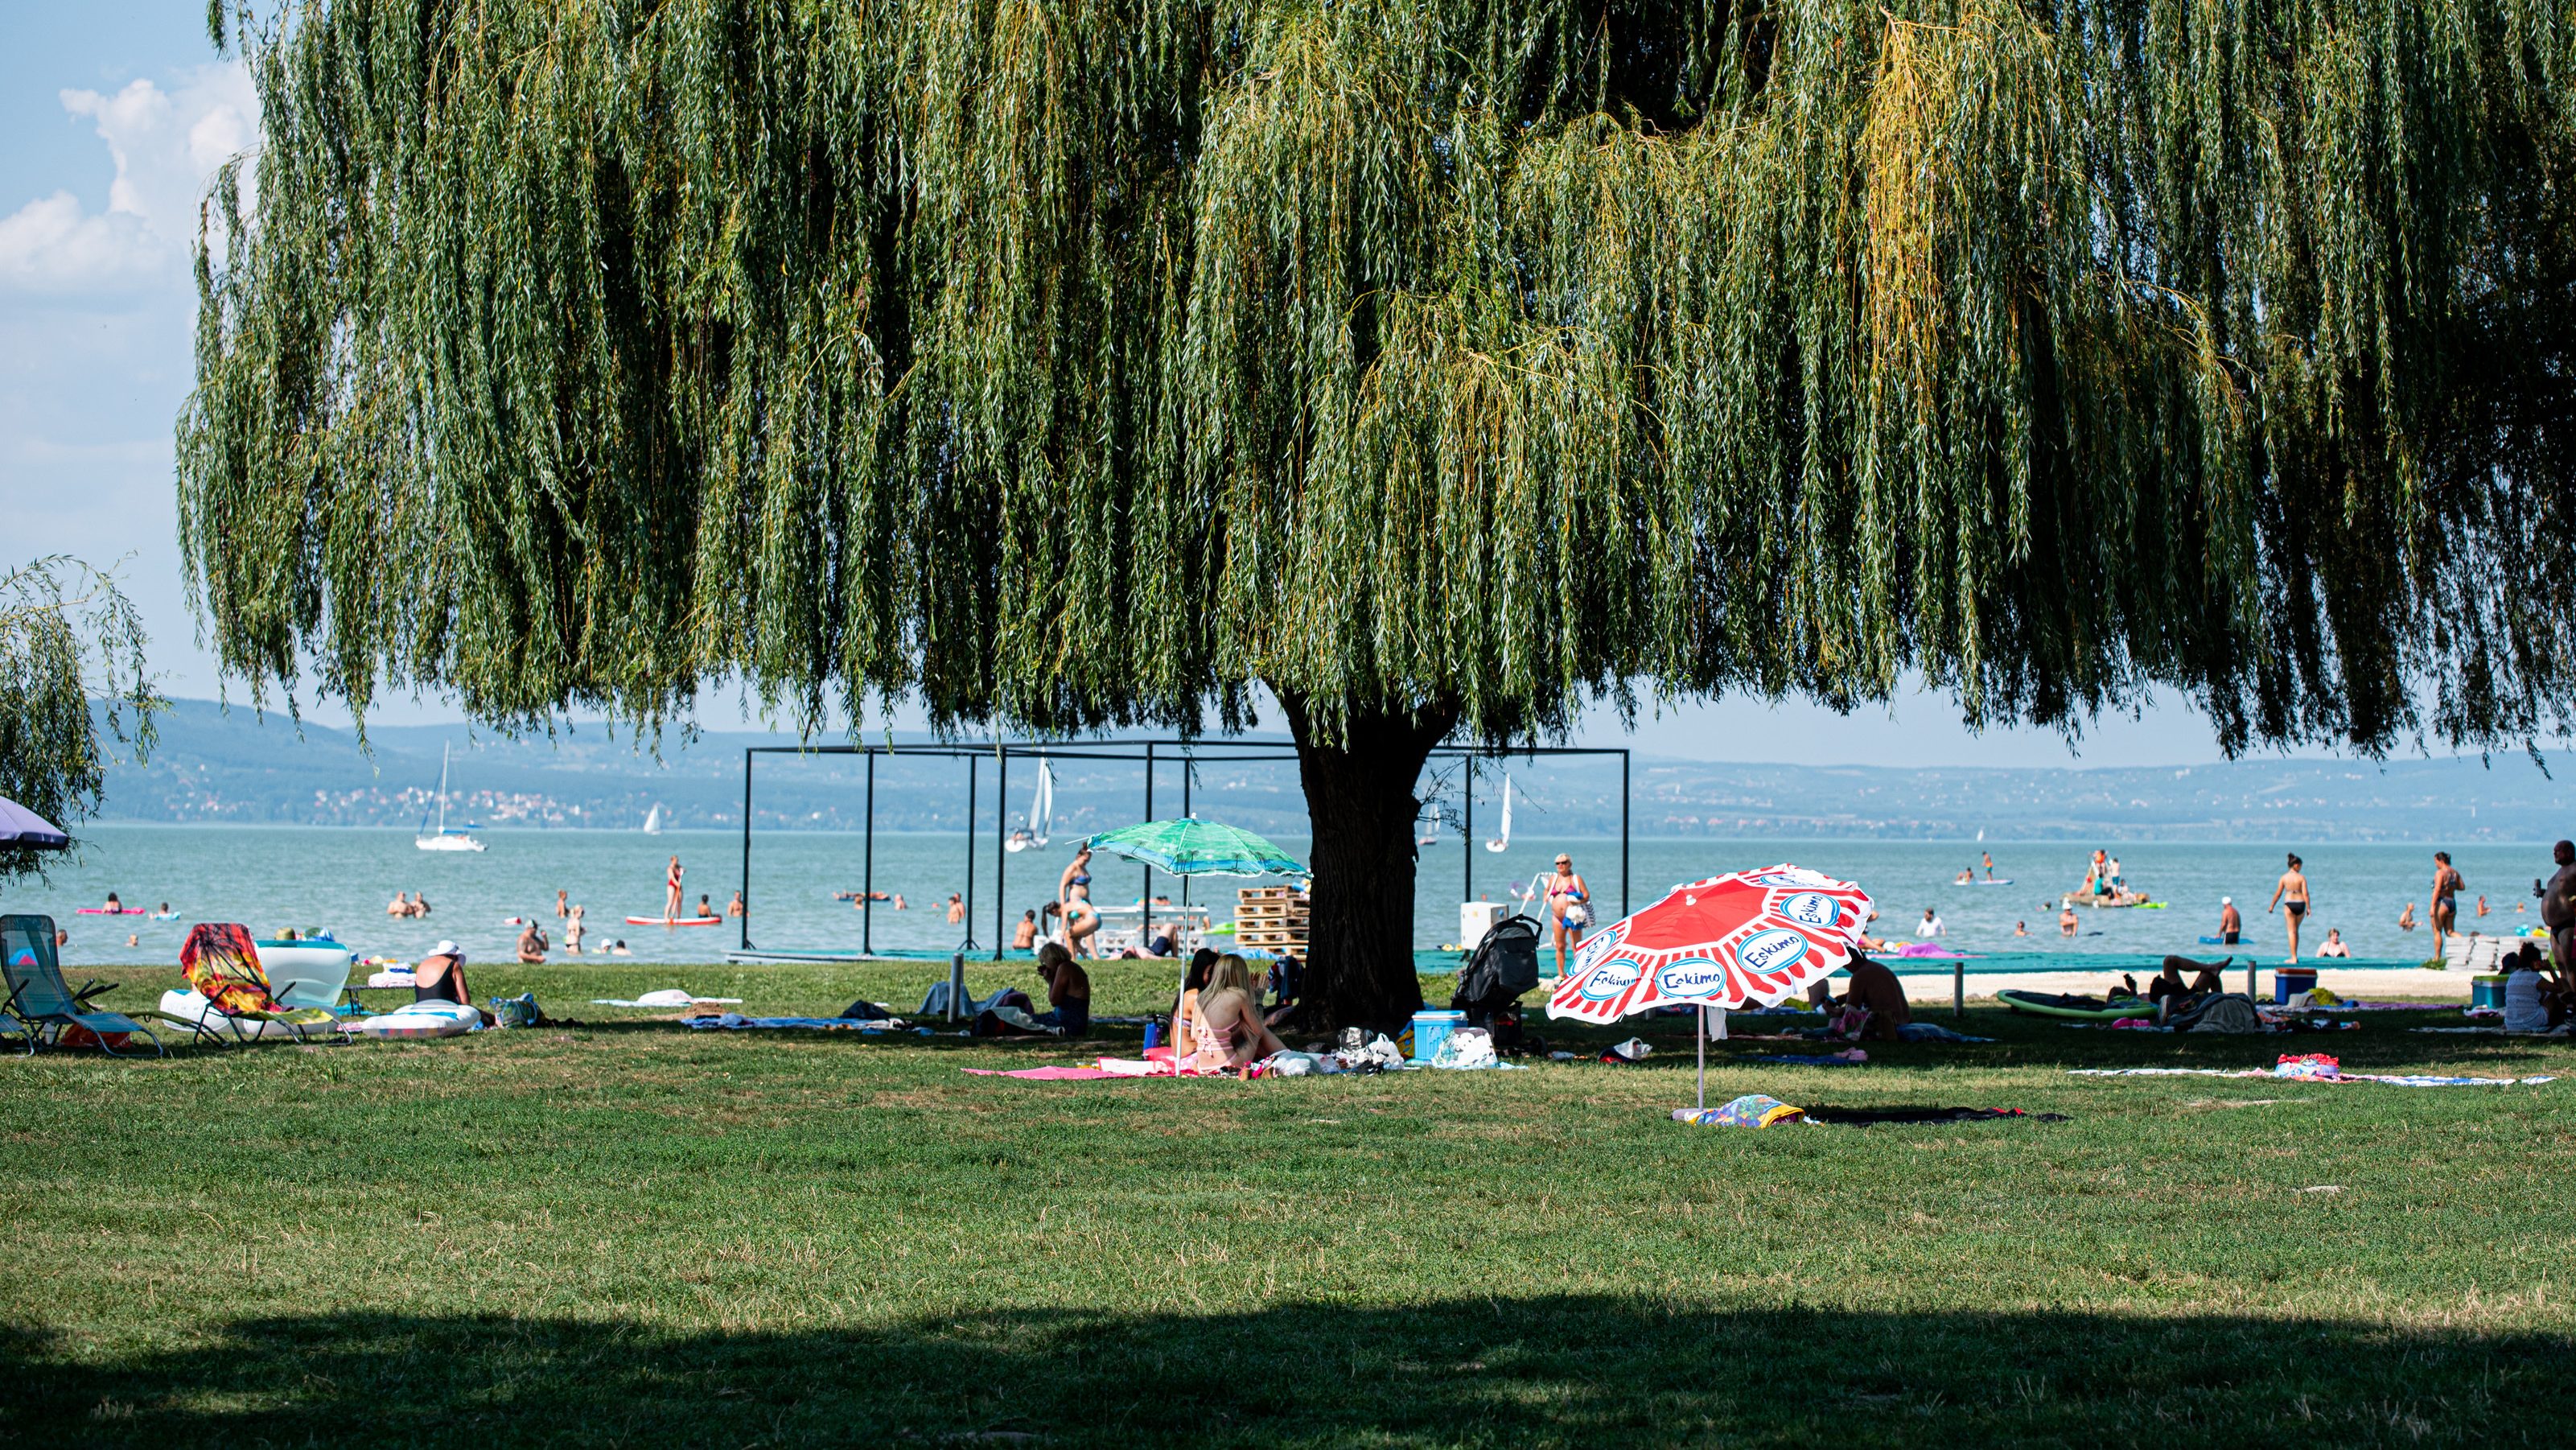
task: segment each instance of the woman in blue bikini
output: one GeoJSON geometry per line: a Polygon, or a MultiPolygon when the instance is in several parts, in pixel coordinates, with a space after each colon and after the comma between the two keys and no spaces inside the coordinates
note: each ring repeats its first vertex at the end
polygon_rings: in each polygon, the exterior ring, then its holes
{"type": "Polygon", "coordinates": [[[1058,899],[1061,904],[1064,944],[1078,958],[1087,952],[1100,924],[1098,912],[1089,901],[1091,848],[1085,842],[1060,878],[1058,899]]]}
{"type": "Polygon", "coordinates": [[[1561,853],[1555,860],[1555,873],[1547,883],[1545,897],[1557,959],[1558,977],[1566,975],[1568,949],[1579,948],[1584,930],[1590,923],[1588,887],[1581,876],[1573,870],[1570,855],[1561,853]]]}

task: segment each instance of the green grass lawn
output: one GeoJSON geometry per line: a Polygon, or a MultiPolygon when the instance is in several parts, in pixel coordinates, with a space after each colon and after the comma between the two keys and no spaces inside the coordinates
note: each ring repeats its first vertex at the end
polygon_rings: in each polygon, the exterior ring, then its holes
{"type": "MultiPolygon", "coordinates": [[[[2356,1032],[2293,1039],[2183,1038],[2077,1030],[1972,1010],[1991,1046],[1888,1046],[1862,1069],[1781,1068],[1737,1059],[1801,1045],[1734,1042],[1719,1051],[1710,1097],[1760,1090],[1802,1105],[2017,1105],[2068,1121],[1747,1131],[1682,1128],[1663,1116],[1691,1094],[1688,1022],[1658,1019],[1650,1065],[1270,1081],[1035,1082],[964,1075],[959,1068],[1078,1061],[1086,1048],[915,1037],[702,1032],[585,1002],[678,984],[764,1014],[831,1013],[860,995],[909,1007],[940,968],[680,968],[616,965],[473,969],[478,996],[534,990],[550,1014],[588,1024],[420,1043],[270,1044],[141,1064],[73,1054],[0,1062],[8,1278],[0,1309],[0,1440],[29,1445],[128,1443],[1244,1445],[2567,1444],[2574,1435],[2576,1050],[2407,1032],[2393,1013],[2356,1032]],[[2556,1085],[2426,1090],[2208,1078],[2086,1079],[2070,1065],[2255,1065],[2314,1048],[2361,1068],[2571,1075],[2556,1085]]],[[[1163,969],[1101,968],[1098,1011],[1144,1012],[1168,986],[1163,969]]],[[[104,1004],[144,1006],[175,974],[152,968],[104,1004]]],[[[1025,967],[973,971],[976,988],[1034,980],[1025,967]]],[[[1086,1051],[1134,1051],[1132,1028],[1086,1051]]],[[[1596,1049],[1628,1031],[1563,1035],[1596,1049]]]]}

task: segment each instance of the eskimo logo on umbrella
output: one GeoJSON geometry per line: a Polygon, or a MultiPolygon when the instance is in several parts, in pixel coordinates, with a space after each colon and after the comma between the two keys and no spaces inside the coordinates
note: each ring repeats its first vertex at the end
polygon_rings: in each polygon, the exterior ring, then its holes
{"type": "Polygon", "coordinates": [[[1753,874],[1747,878],[1755,884],[1776,887],[1829,887],[1839,884],[1832,878],[1805,868],[1786,867],[1753,874]]]}
{"type": "Polygon", "coordinates": [[[1703,956],[1676,960],[1660,968],[1656,974],[1657,987],[1665,996],[1683,1001],[1713,998],[1719,995],[1725,984],[1725,970],[1722,964],[1703,956]]]}
{"type": "Polygon", "coordinates": [[[1588,1001],[1607,1001],[1624,993],[1637,981],[1642,969],[1640,963],[1623,958],[1605,963],[1583,981],[1579,996],[1588,1001]]]}
{"type": "Polygon", "coordinates": [[[1837,924],[1841,915],[1840,905],[1831,897],[1820,892],[1804,891],[1783,898],[1777,908],[1779,915],[1802,926],[1827,930],[1837,924]]]}
{"type": "Polygon", "coordinates": [[[1736,955],[1739,962],[1748,971],[1765,974],[1786,970],[1798,964],[1804,958],[1809,946],[1807,939],[1795,931],[1777,928],[1755,934],[1738,945],[1736,955]]]}

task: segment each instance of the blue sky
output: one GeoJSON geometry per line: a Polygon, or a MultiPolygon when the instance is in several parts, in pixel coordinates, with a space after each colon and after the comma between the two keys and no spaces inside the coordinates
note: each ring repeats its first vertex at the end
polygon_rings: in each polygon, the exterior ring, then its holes
{"type": "MultiPolygon", "coordinates": [[[[204,37],[202,0],[120,0],[64,6],[9,0],[8,45],[0,48],[0,414],[0,489],[11,525],[8,556],[70,552],[102,565],[124,560],[119,575],[146,615],[167,693],[211,698],[220,686],[181,592],[171,480],[171,425],[188,391],[194,300],[187,273],[196,199],[212,166],[256,136],[255,102],[238,67],[217,59],[204,37]]],[[[1965,731],[1948,699],[1918,691],[1845,718],[1809,705],[1736,700],[1648,709],[1629,738],[1606,711],[1585,725],[1581,741],[1705,759],[1901,765],[2075,763],[2079,758],[2053,731],[1965,731]]],[[[2138,720],[2104,720],[2088,730],[2079,752],[2083,764],[2196,763],[2220,758],[2207,723],[2187,708],[2166,704],[2138,720]]],[[[442,701],[427,700],[382,711],[388,724],[455,718],[442,701]]],[[[709,702],[706,724],[734,724],[731,703],[709,702]]]]}

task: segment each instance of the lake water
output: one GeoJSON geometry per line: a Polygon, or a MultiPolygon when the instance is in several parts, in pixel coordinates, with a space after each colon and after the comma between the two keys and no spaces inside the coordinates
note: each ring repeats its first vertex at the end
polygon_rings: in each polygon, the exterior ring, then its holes
{"type": "MultiPolygon", "coordinates": [[[[241,921],[263,936],[287,927],[330,929],[360,951],[415,959],[441,937],[453,937],[478,961],[512,956],[515,914],[551,918],[556,890],[587,906],[593,946],[622,935],[641,961],[711,961],[739,941],[740,924],[680,929],[622,924],[624,914],[659,916],[667,856],[683,857],[689,904],[705,892],[719,910],[742,880],[738,834],[485,830],[485,854],[418,852],[408,831],[309,827],[94,825],[78,858],[57,864],[49,882],[0,885],[0,911],[51,913],[70,933],[69,964],[172,963],[190,922],[241,921]],[[176,921],[75,915],[114,889],[130,905],[171,905],[176,921]],[[396,890],[425,893],[435,910],[428,920],[389,920],[382,911],[396,890]]],[[[2257,954],[2270,961],[2282,954],[2281,919],[2262,910],[2284,861],[2281,846],[2108,842],[2132,882],[2171,904],[2168,910],[2082,912],[2084,936],[2062,943],[2055,936],[2056,893],[2079,886],[2088,849],[2064,843],[1659,839],[1632,843],[1627,904],[1641,908],[1674,883],[1730,869],[1791,861],[1860,882],[1880,905],[1882,934],[1907,937],[1925,906],[1937,906],[1958,949],[1983,952],[2036,948],[2105,953],[2200,952],[2196,936],[2215,931],[2221,896],[2237,898],[2257,954]],[[1988,850],[2012,887],[1960,888],[1951,878],[1988,850]],[[2030,924],[2030,940],[2012,938],[2016,919],[2030,924]]],[[[779,831],[756,836],[750,880],[751,938],[761,949],[844,952],[860,947],[860,914],[831,894],[861,886],[864,842],[858,835],[779,831]]],[[[2359,959],[2420,960],[2431,952],[2429,928],[2401,933],[2395,922],[2409,901],[2429,911],[2430,848],[2374,844],[2299,846],[2318,901],[2308,942],[2339,926],[2359,959]]],[[[1453,835],[1423,850],[1417,886],[1416,945],[1453,942],[1468,868],[1476,896],[1500,900],[1567,849],[1591,884],[1605,921],[1621,910],[1617,841],[1521,837],[1507,851],[1462,853],[1453,835]]],[[[878,950],[947,951],[965,934],[941,913],[948,894],[967,890],[967,844],[961,837],[878,833],[873,849],[876,888],[904,895],[910,910],[876,909],[871,943],[878,950]]],[[[2469,887],[2461,917],[2470,926],[2480,891],[2494,909],[2489,932],[2538,920],[2514,910],[2549,866],[2548,847],[2486,844],[2454,850],[2469,887]]],[[[1002,896],[1011,920],[1050,897],[1073,843],[1009,856],[1002,896]]],[[[994,941],[994,848],[989,836],[975,842],[973,936],[987,952],[994,941]]],[[[1124,863],[1102,863],[1093,896],[1104,904],[1136,900],[1143,872],[1124,863]]],[[[1237,881],[1218,879],[1191,888],[1227,920],[1237,881]]],[[[1277,844],[1302,857],[1305,841],[1284,836],[1277,844]]]]}

